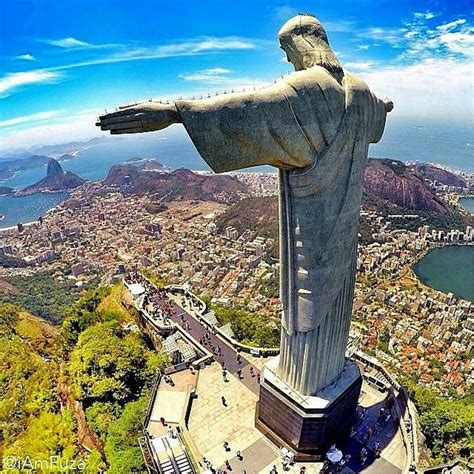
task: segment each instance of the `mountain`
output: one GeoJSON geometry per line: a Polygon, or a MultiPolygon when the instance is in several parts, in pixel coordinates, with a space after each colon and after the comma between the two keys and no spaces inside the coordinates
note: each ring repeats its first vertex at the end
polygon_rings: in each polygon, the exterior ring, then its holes
{"type": "Polygon", "coordinates": [[[143,158],[139,157],[133,157],[126,160],[125,165],[132,165],[142,170],[150,171],[157,170],[167,170],[167,168],[161,163],[154,159],[143,158]]]}
{"type": "MultiPolygon", "coordinates": [[[[375,211],[387,219],[390,214],[419,214],[419,219],[401,219],[392,223],[393,227],[415,230],[420,226],[426,224],[441,230],[456,228],[463,229],[466,223],[462,216],[442,202],[431,190],[428,183],[411,168],[398,161],[392,160],[370,159],[366,170],[364,183],[365,189],[362,204],[365,209],[375,211]]],[[[216,224],[222,232],[227,226],[233,226],[241,233],[248,229],[254,230],[258,235],[278,239],[278,196],[251,197],[234,204],[218,217],[216,224]]],[[[369,243],[373,231],[369,222],[361,217],[359,228],[362,241],[369,243]]],[[[272,256],[277,256],[278,252],[276,248],[272,251],[272,256]]]]}
{"type": "Polygon", "coordinates": [[[168,172],[149,170],[142,170],[133,165],[116,165],[111,168],[105,180],[105,184],[118,186],[130,193],[141,195],[148,194],[153,195],[156,199],[165,201],[178,200],[204,200],[229,203],[236,202],[250,194],[246,185],[235,178],[227,175],[212,175],[198,174],[183,168],[168,172]]]}
{"type": "Polygon", "coordinates": [[[364,183],[365,190],[369,193],[375,196],[386,200],[395,205],[414,211],[418,210],[433,213],[446,213],[451,211],[444,202],[438,198],[421,176],[400,161],[385,159],[370,159],[365,172],[364,183]]]}
{"type": "Polygon", "coordinates": [[[45,166],[51,158],[47,156],[41,155],[32,155],[25,158],[16,159],[4,161],[0,161],[0,172],[10,174],[10,178],[15,172],[45,166]]]}
{"type": "Polygon", "coordinates": [[[72,190],[85,182],[85,180],[68,171],[64,172],[59,162],[51,158],[48,163],[46,177],[36,183],[16,192],[16,196],[21,196],[33,194],[41,192],[55,192],[72,190]]]}
{"type": "Polygon", "coordinates": [[[452,173],[433,164],[417,163],[409,166],[411,171],[425,179],[432,182],[436,181],[444,185],[460,187],[469,187],[465,180],[458,176],[452,173]]]}

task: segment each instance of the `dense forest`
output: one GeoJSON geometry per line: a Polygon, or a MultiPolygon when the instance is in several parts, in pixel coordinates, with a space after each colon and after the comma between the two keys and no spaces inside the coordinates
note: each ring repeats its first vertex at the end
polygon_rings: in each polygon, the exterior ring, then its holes
{"type": "Polygon", "coordinates": [[[0,459],[11,455],[17,459],[47,459],[51,456],[58,456],[64,466],[81,465],[88,472],[99,472],[106,469],[108,473],[141,472],[145,469],[138,442],[151,386],[157,371],[167,365],[169,359],[165,355],[148,347],[134,322],[133,311],[122,304],[122,285],[88,291],[79,299],[65,309],[63,323],[55,328],[16,305],[0,303],[0,459]]]}
{"type": "Polygon", "coordinates": [[[425,443],[432,453],[433,463],[440,463],[460,456],[470,458],[474,452],[474,390],[460,398],[454,397],[449,399],[441,397],[432,389],[419,385],[413,379],[404,381],[419,412],[421,429],[426,438],[425,443]]]}

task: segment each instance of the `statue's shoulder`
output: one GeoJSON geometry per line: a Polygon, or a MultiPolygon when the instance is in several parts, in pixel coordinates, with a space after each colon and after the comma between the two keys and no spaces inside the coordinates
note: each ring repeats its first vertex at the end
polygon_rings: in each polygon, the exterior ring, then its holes
{"type": "Polygon", "coordinates": [[[292,86],[296,88],[302,87],[307,88],[317,88],[321,90],[329,90],[331,89],[342,92],[343,91],[342,87],[334,77],[324,68],[319,66],[315,66],[305,70],[295,72],[285,77],[285,80],[292,86]]]}
{"type": "Polygon", "coordinates": [[[345,85],[355,92],[370,92],[370,90],[367,84],[361,79],[354,75],[349,72],[344,71],[344,81],[345,85]]]}

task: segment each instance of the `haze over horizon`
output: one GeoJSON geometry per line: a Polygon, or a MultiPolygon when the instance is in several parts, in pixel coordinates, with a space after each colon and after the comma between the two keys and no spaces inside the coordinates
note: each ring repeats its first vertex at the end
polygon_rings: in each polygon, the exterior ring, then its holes
{"type": "Polygon", "coordinates": [[[158,7],[148,0],[135,4],[120,2],[71,1],[66,5],[48,0],[40,3],[27,0],[4,4],[0,37],[0,138],[2,151],[87,139],[101,134],[93,125],[97,115],[120,104],[155,98],[197,97],[233,89],[263,87],[291,69],[278,46],[277,32],[283,22],[299,12],[313,12],[325,25],[332,45],[346,69],[362,77],[378,95],[391,97],[395,104],[393,119],[467,126],[473,120],[473,62],[474,52],[473,15],[467,1],[456,1],[436,6],[427,1],[399,2],[384,0],[374,5],[367,1],[319,2],[318,7],[308,1],[281,2],[275,5],[265,1],[232,3],[223,8],[221,3],[208,0],[204,2],[189,1],[185,8],[167,0],[158,7]]]}

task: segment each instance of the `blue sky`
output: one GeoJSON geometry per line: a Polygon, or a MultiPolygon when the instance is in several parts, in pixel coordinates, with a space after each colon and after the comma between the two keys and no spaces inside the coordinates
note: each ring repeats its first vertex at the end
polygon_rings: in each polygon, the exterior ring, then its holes
{"type": "Polygon", "coordinates": [[[149,98],[170,98],[198,96],[234,88],[261,87],[291,70],[277,44],[276,35],[282,23],[297,12],[310,12],[316,15],[326,27],[332,45],[345,67],[363,78],[376,93],[394,99],[397,117],[466,122],[473,119],[473,65],[474,52],[473,9],[468,1],[349,0],[331,1],[279,1],[243,0],[237,2],[198,0],[175,1],[69,0],[61,2],[47,0],[3,2],[0,26],[0,147],[6,149],[88,138],[98,133],[93,124],[95,116],[106,108],[149,98]]]}

